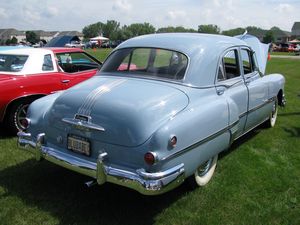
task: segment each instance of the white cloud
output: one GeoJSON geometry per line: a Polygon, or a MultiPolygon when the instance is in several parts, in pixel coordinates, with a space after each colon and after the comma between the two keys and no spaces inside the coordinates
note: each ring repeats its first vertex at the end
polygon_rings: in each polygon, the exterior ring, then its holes
{"type": "Polygon", "coordinates": [[[116,0],[113,5],[112,8],[113,10],[122,11],[129,11],[132,7],[130,3],[126,0],[116,0]]]}
{"type": "Polygon", "coordinates": [[[176,10],[172,11],[169,11],[167,14],[167,18],[172,20],[185,19],[187,15],[188,14],[184,11],[182,10],[176,10]]]}
{"type": "Polygon", "coordinates": [[[34,23],[35,21],[39,21],[41,19],[39,11],[33,8],[32,6],[28,5],[24,5],[22,10],[22,14],[21,15],[23,14],[24,18],[25,21],[29,21],[30,23],[34,23]]]}
{"type": "Polygon", "coordinates": [[[57,16],[59,12],[59,11],[56,7],[50,6],[46,8],[44,12],[44,14],[45,16],[50,18],[53,17],[57,16]]]}
{"type": "Polygon", "coordinates": [[[293,11],[293,7],[289,4],[284,3],[280,4],[276,7],[275,8],[276,11],[280,13],[291,13],[293,11]]]}
{"type": "Polygon", "coordinates": [[[81,31],[84,26],[101,21],[102,23],[112,19],[121,23],[121,25],[129,25],[132,23],[139,23],[148,22],[158,28],[168,26],[182,26],[197,29],[198,25],[205,24],[216,24],[223,30],[239,27],[245,27],[251,25],[267,29],[273,26],[277,26],[284,30],[290,31],[292,26],[295,21],[300,21],[300,14],[297,12],[300,7],[300,0],[254,0],[250,1],[246,0],[167,0],[113,0],[109,1],[103,0],[89,0],[87,3],[80,0],[44,0],[42,4],[40,0],[1,0],[0,13],[0,28],[8,28],[12,27],[21,30],[39,29],[48,30],[76,30],[81,31]]]}
{"type": "Polygon", "coordinates": [[[6,10],[4,8],[0,8],[0,19],[6,19],[8,16],[6,10]]]}

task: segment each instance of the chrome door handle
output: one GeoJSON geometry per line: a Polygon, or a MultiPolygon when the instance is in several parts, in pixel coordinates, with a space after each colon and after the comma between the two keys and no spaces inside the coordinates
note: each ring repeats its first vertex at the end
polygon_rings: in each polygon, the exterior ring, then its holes
{"type": "Polygon", "coordinates": [[[248,85],[251,81],[251,77],[249,77],[245,79],[245,84],[248,85]]]}
{"type": "Polygon", "coordinates": [[[69,83],[71,81],[69,80],[63,80],[60,82],[65,83],[69,83]]]}
{"type": "Polygon", "coordinates": [[[217,94],[220,95],[224,94],[224,93],[226,89],[226,87],[222,86],[218,86],[220,87],[216,87],[217,94]]]}

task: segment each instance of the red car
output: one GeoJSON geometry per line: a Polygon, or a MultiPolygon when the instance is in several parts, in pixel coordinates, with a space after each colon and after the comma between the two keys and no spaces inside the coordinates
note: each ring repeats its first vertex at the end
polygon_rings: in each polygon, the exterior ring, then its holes
{"type": "Polygon", "coordinates": [[[19,130],[23,130],[24,126],[27,109],[30,103],[39,98],[52,93],[66,89],[95,75],[101,66],[102,63],[82,50],[77,48],[15,48],[16,49],[0,50],[0,121],[8,128],[9,132],[14,134],[19,130]]]}

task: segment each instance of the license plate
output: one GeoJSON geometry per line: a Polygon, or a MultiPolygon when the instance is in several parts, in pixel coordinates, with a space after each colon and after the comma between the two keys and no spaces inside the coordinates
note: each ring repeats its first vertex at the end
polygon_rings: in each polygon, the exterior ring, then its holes
{"type": "Polygon", "coordinates": [[[90,156],[90,142],[85,138],[80,137],[71,135],[68,136],[68,141],[67,145],[68,149],[73,151],[79,153],[89,156],[90,156]]]}

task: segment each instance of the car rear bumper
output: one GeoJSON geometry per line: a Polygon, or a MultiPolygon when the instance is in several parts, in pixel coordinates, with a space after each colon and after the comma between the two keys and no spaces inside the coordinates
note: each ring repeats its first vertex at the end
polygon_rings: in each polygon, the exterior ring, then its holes
{"type": "Polygon", "coordinates": [[[140,169],[132,171],[121,169],[110,165],[106,162],[107,154],[106,152],[100,153],[97,162],[94,162],[77,157],[43,145],[44,134],[38,134],[34,141],[30,133],[18,132],[18,146],[26,151],[33,153],[35,156],[36,160],[44,159],[63,167],[96,179],[97,183],[101,185],[106,182],[114,183],[123,186],[133,189],[145,195],[154,195],[161,194],[173,189],[178,186],[183,182],[185,177],[184,168],[184,164],[182,163],[167,170],[159,172],[151,173],[146,172],[144,169],[140,169]]]}

